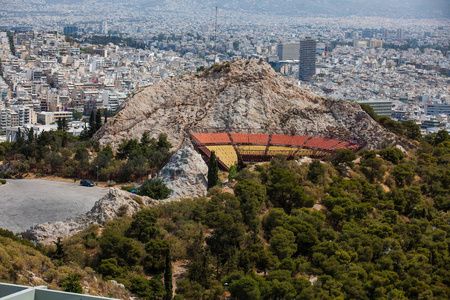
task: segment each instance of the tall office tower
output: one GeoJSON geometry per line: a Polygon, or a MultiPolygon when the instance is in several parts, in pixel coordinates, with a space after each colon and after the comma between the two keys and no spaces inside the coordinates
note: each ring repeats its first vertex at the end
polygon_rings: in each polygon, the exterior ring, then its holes
{"type": "Polygon", "coordinates": [[[388,29],[384,28],[382,30],[382,34],[383,38],[387,38],[388,36],[388,32],[389,34],[388,29]]]}
{"type": "Polygon", "coordinates": [[[397,29],[397,39],[403,39],[404,37],[404,30],[402,29],[397,29]]]}
{"type": "Polygon", "coordinates": [[[277,45],[277,50],[278,56],[280,61],[285,60],[297,60],[299,59],[300,51],[300,44],[295,42],[292,42],[288,43],[281,43],[277,45]]]}
{"type": "Polygon", "coordinates": [[[306,37],[305,39],[300,41],[299,74],[299,79],[303,81],[309,81],[311,77],[315,74],[315,69],[316,47],[316,41],[311,39],[310,37],[306,37]]]}
{"type": "Polygon", "coordinates": [[[371,29],[364,29],[362,32],[362,38],[373,38],[373,30],[371,29]]]}
{"type": "Polygon", "coordinates": [[[108,32],[108,26],[107,21],[102,21],[101,26],[101,33],[103,34],[107,34],[108,32]]]}
{"type": "Polygon", "coordinates": [[[77,32],[78,30],[78,28],[77,27],[72,25],[73,26],[68,26],[64,27],[63,31],[65,35],[71,34],[77,32]]]}

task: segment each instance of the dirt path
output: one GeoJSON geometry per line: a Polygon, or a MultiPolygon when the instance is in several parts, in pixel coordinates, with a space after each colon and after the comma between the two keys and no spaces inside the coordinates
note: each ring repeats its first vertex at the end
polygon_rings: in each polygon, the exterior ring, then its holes
{"type": "MultiPolygon", "coordinates": [[[[22,177],[24,178],[22,179],[36,179],[52,181],[69,182],[74,182],[74,179],[70,178],[65,178],[52,175],[49,175],[37,176],[33,173],[28,173],[22,177]]],[[[99,181],[97,186],[104,187],[119,187],[123,185],[117,184],[113,186],[108,185],[104,182],[99,181]]],[[[76,182],[78,182],[82,179],[76,179],[76,182]]],[[[96,184],[98,183],[95,181],[91,181],[96,184]]]]}
{"type": "Polygon", "coordinates": [[[176,281],[179,280],[181,280],[185,278],[187,274],[187,270],[188,260],[181,260],[177,261],[172,264],[173,268],[172,278],[173,282],[173,294],[175,297],[175,292],[177,287],[176,285],[176,281]]]}

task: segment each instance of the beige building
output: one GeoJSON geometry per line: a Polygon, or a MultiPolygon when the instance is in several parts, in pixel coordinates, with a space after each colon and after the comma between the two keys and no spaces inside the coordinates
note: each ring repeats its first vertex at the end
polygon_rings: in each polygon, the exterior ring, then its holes
{"type": "Polygon", "coordinates": [[[60,112],[42,112],[38,114],[37,119],[38,122],[44,125],[49,125],[59,120],[57,119],[59,118],[65,118],[68,120],[72,120],[72,112],[68,111],[62,111],[60,112]]]}
{"type": "Polygon", "coordinates": [[[382,40],[372,39],[369,42],[369,47],[372,48],[381,48],[383,47],[383,43],[382,40]]]}

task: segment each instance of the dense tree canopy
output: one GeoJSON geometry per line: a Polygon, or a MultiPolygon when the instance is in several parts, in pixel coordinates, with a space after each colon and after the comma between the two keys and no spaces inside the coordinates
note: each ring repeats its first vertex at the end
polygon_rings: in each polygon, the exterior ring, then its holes
{"type": "MultiPolygon", "coordinates": [[[[101,148],[98,141],[92,140],[83,141],[78,137],[70,135],[63,130],[65,119],[61,119],[58,131],[43,132],[36,138],[32,130],[25,133],[26,139],[22,138],[13,143],[0,143],[0,159],[4,160],[6,164],[10,163],[14,166],[6,176],[21,176],[26,173],[32,173],[54,175],[70,178],[85,178],[96,179],[98,170],[99,180],[104,181],[127,182],[134,181],[140,181],[146,178],[148,174],[155,175],[169,160],[173,153],[169,150],[172,146],[167,140],[167,136],[163,134],[157,139],[149,139],[148,134],[144,134],[140,142],[134,139],[122,141],[116,153],[107,145],[101,148]]],[[[162,196],[166,197],[164,192],[162,196]]],[[[95,124],[95,116],[93,115],[95,124]]]]}
{"type": "MultiPolygon", "coordinates": [[[[107,279],[113,279],[123,284],[136,295],[144,299],[169,299],[172,288],[169,283],[172,271],[171,260],[184,268],[172,266],[184,275],[173,288],[179,299],[222,299],[228,296],[236,299],[450,299],[449,245],[450,173],[450,142],[447,134],[440,132],[417,143],[417,148],[405,153],[396,148],[388,148],[376,151],[362,151],[356,154],[340,150],[324,162],[300,163],[277,158],[268,163],[244,168],[235,174],[228,193],[218,189],[209,197],[182,200],[145,208],[131,217],[125,215],[107,222],[102,232],[93,225],[82,232],[55,245],[38,247],[51,259],[61,264],[90,267],[107,279]]],[[[140,157],[150,160],[149,152],[168,150],[167,139],[153,140],[144,135],[140,141],[124,141],[115,156],[111,149],[98,147],[95,163],[105,169],[113,168],[118,161],[124,164],[140,157]]],[[[53,135],[42,135],[32,142],[48,150],[41,154],[39,146],[35,151],[50,163],[52,168],[63,166],[71,156],[61,151],[61,133],[53,135]]],[[[87,144],[71,150],[75,164],[90,171],[89,152],[99,145],[87,144]]],[[[14,282],[14,272],[0,269],[0,279],[14,282]]],[[[0,151],[10,157],[10,143],[0,146],[0,151]]],[[[5,231],[0,231],[3,239],[19,239],[5,231]]],[[[11,263],[5,263],[9,270],[14,268],[11,263]]],[[[69,282],[76,285],[73,277],[69,282]]],[[[27,142],[21,141],[22,148],[27,142]]]]}

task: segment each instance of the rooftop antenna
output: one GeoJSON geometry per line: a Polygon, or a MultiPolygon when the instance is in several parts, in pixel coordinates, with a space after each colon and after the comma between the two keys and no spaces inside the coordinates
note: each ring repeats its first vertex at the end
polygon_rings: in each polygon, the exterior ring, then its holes
{"type": "Polygon", "coordinates": [[[218,9],[216,5],[215,10],[216,14],[215,15],[215,29],[214,46],[214,63],[216,62],[216,58],[217,54],[216,51],[217,35],[217,15],[218,9]]]}

